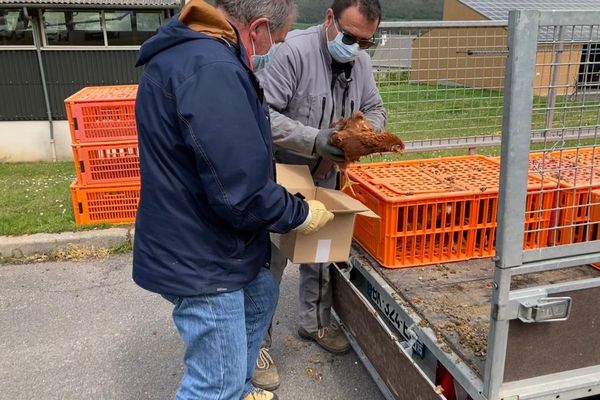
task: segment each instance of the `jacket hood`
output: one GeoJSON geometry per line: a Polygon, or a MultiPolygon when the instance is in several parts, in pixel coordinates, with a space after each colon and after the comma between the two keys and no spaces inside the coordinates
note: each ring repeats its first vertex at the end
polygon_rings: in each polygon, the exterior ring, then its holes
{"type": "Polygon", "coordinates": [[[142,45],[136,66],[142,66],[152,59],[155,55],[167,49],[187,41],[211,38],[222,40],[235,45],[238,43],[237,35],[233,27],[217,9],[203,0],[192,0],[186,4],[181,12],[159,28],[156,34],[142,45]]]}

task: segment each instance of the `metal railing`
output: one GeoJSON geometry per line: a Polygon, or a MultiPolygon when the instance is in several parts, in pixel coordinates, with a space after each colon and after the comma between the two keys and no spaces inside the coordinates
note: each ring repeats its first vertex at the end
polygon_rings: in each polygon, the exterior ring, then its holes
{"type": "MultiPolygon", "coordinates": [[[[540,322],[544,311],[549,319],[568,319],[571,298],[555,298],[556,294],[600,289],[600,278],[580,279],[522,290],[511,289],[515,276],[580,266],[600,262],[600,103],[600,58],[597,53],[600,36],[600,11],[571,12],[512,11],[509,20],[509,54],[504,94],[505,107],[502,139],[501,178],[498,219],[497,250],[490,332],[483,394],[490,400],[510,395],[504,377],[510,334],[511,321],[540,322]],[[523,243],[531,238],[536,242],[533,249],[523,251],[523,243]],[[538,315],[530,321],[523,313],[535,309],[538,315]],[[549,300],[553,306],[544,308],[549,300]]],[[[560,369],[560,361],[556,361],[559,369],[553,378],[537,377],[528,384],[556,389],[557,398],[576,398],[575,393],[583,387],[600,376],[600,366],[581,365],[589,368],[586,377],[575,375],[568,369],[560,369]]]]}

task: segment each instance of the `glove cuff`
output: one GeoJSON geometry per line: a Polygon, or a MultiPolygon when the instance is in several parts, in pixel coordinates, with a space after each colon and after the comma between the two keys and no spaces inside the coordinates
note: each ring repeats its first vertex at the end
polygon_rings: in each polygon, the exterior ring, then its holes
{"type": "Polygon", "coordinates": [[[307,228],[310,224],[312,217],[312,213],[310,209],[311,208],[309,208],[307,216],[304,222],[292,230],[295,231],[302,231],[307,228]]]}

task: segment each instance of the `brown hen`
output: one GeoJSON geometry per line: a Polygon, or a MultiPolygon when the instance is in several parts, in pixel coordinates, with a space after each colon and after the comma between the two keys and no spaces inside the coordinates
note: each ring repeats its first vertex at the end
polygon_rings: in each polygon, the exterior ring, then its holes
{"type": "Polygon", "coordinates": [[[401,153],[405,147],[403,141],[394,134],[389,132],[375,132],[362,113],[357,112],[350,118],[339,121],[334,126],[339,130],[330,137],[331,144],[343,150],[345,154],[345,158],[347,162],[353,162],[358,161],[360,157],[376,153],[392,152],[401,153]]]}
{"type": "Polygon", "coordinates": [[[405,146],[402,140],[394,134],[390,132],[376,132],[371,126],[362,113],[357,112],[350,118],[342,120],[336,123],[334,127],[338,129],[330,138],[331,144],[343,150],[345,154],[345,158],[346,162],[340,166],[340,170],[346,177],[346,182],[343,189],[347,187],[354,193],[352,186],[353,182],[349,179],[345,171],[347,164],[358,161],[360,157],[376,153],[393,152],[400,153],[404,150],[405,146]]]}

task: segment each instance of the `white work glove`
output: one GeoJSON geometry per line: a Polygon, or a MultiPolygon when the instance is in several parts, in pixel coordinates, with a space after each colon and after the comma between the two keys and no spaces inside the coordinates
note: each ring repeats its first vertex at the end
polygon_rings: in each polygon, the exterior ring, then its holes
{"type": "Polygon", "coordinates": [[[316,200],[308,200],[309,211],[306,219],[301,225],[293,230],[299,231],[303,234],[308,235],[317,231],[324,227],[327,223],[331,222],[334,218],[334,214],[326,209],[325,205],[321,202],[316,200]]]}

